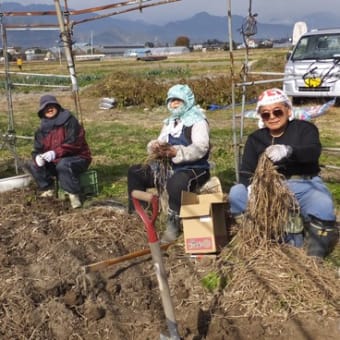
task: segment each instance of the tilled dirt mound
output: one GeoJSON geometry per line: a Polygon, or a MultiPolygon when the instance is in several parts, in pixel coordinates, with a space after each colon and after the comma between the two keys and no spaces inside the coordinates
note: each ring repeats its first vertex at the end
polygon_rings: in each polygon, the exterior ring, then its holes
{"type": "MultiPolygon", "coordinates": [[[[75,210],[70,209],[69,202],[55,199],[40,199],[32,187],[0,194],[1,211],[0,234],[0,339],[89,339],[159,339],[161,334],[168,334],[161,301],[159,288],[151,256],[145,255],[112,265],[101,271],[85,273],[84,266],[103,260],[115,258],[149,247],[142,220],[136,215],[128,215],[125,210],[108,205],[91,205],[86,208],[75,210]]],[[[307,307],[308,314],[275,313],[273,305],[273,315],[257,313],[255,318],[245,314],[244,306],[233,305],[230,299],[238,300],[228,295],[228,284],[213,289],[201,282],[208,274],[222,272],[232,275],[233,265],[230,259],[207,257],[201,259],[193,258],[184,253],[182,239],[177,244],[170,246],[164,253],[163,259],[167,272],[180,335],[185,339],[338,339],[340,335],[340,312],[334,300],[340,295],[327,295],[332,305],[330,309],[325,296],[325,308],[312,313],[307,307]]],[[[334,268],[327,271],[327,277],[334,278],[333,286],[339,284],[334,268]]],[[[250,304],[261,311],[261,306],[251,299],[251,294],[247,296],[250,304]]],[[[311,299],[316,292],[310,291],[311,299]]],[[[280,286],[280,276],[276,283],[280,286]]]]}

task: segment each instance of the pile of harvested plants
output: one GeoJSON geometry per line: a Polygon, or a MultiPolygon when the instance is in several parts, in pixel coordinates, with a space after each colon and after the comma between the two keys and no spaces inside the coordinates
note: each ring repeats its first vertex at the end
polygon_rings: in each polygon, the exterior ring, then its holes
{"type": "Polygon", "coordinates": [[[319,312],[323,315],[330,315],[339,316],[340,302],[339,282],[336,274],[336,270],[314,258],[307,256],[304,250],[293,247],[282,242],[282,236],[289,214],[298,210],[297,202],[284,183],[284,178],[279,174],[270,160],[262,156],[253,178],[248,207],[242,224],[239,228],[238,232],[228,247],[224,249],[217,264],[221,275],[227,278],[227,286],[225,290],[225,295],[221,304],[230,317],[237,306],[242,306],[242,314],[235,314],[234,317],[276,317],[282,320],[295,316],[300,313],[319,312]]]}

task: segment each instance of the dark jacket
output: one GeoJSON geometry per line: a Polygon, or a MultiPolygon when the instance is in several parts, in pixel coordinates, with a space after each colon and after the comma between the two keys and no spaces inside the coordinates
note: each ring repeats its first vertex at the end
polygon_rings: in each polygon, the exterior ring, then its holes
{"type": "MultiPolygon", "coordinates": [[[[183,170],[188,169],[198,169],[196,168],[205,169],[209,169],[210,166],[208,161],[209,157],[209,154],[210,150],[208,150],[206,154],[201,158],[193,161],[182,162],[177,164],[172,162],[171,161],[172,169],[175,171],[183,170]]],[[[174,145],[180,145],[187,146],[192,144],[192,140],[191,136],[192,130],[192,126],[188,127],[183,126],[182,132],[181,133],[179,137],[174,137],[170,135],[169,136],[169,144],[174,145]]]]}
{"type": "Polygon", "coordinates": [[[42,118],[40,128],[35,132],[34,149],[32,153],[34,160],[36,155],[51,150],[55,151],[56,157],[53,163],[58,163],[61,158],[72,156],[78,156],[91,162],[92,159],[90,150],[85,138],[85,131],[76,118],[67,110],[61,110],[56,117],[50,119],[42,118]]]}
{"type": "Polygon", "coordinates": [[[293,175],[314,175],[318,174],[320,170],[319,165],[319,159],[321,152],[321,144],[319,138],[319,133],[317,127],[312,123],[300,120],[293,120],[288,123],[287,128],[282,136],[275,138],[271,136],[268,128],[259,129],[249,135],[245,145],[240,172],[240,182],[245,185],[248,186],[257,166],[259,158],[268,146],[275,144],[281,144],[290,145],[293,151],[291,156],[277,163],[278,171],[288,178],[293,175]]]}

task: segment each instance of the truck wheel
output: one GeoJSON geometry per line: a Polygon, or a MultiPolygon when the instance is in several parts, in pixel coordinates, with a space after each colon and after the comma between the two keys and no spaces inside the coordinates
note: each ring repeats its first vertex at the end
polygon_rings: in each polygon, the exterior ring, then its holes
{"type": "Polygon", "coordinates": [[[301,103],[301,98],[299,97],[292,97],[292,102],[293,106],[298,105],[302,104],[301,103]]]}

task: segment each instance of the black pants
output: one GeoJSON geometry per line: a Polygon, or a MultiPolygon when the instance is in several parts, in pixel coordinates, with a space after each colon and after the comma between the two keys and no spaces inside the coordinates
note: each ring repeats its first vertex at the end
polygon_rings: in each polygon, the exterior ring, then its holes
{"type": "Polygon", "coordinates": [[[80,186],[79,175],[87,170],[89,165],[89,161],[82,158],[78,156],[73,156],[71,157],[66,157],[61,159],[57,164],[52,163],[45,163],[45,165],[41,167],[37,167],[33,161],[29,165],[31,174],[34,178],[40,189],[44,190],[49,189],[54,187],[54,178],[57,177],[60,183],[60,187],[68,193],[79,194],[81,189],[80,186]]]}
{"type": "MultiPolygon", "coordinates": [[[[169,209],[179,214],[181,203],[181,195],[182,191],[188,191],[192,192],[196,190],[209,180],[210,176],[210,173],[208,169],[190,169],[186,170],[181,170],[176,172],[167,180],[166,187],[169,198],[169,209]]],[[[130,213],[134,211],[131,195],[132,190],[139,190],[144,191],[148,188],[155,187],[154,178],[154,174],[150,166],[138,164],[130,167],[128,171],[128,185],[129,207],[129,211],[130,213]]]]}

